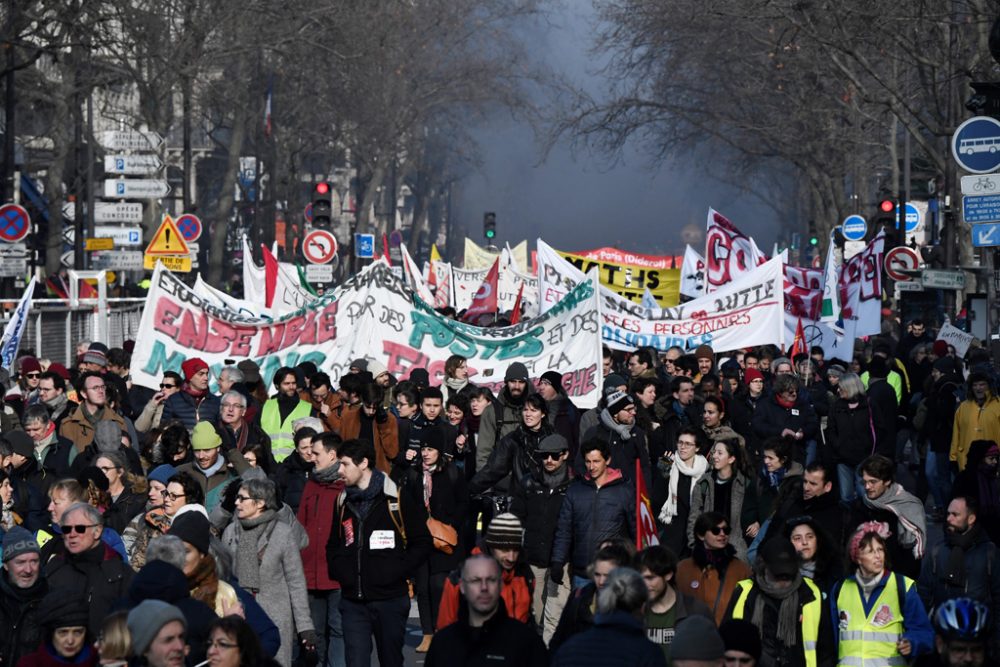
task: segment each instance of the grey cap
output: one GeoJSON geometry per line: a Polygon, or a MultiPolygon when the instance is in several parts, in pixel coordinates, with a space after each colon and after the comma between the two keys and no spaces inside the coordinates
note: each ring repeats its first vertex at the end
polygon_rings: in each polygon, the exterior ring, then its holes
{"type": "Polygon", "coordinates": [[[540,453],[558,453],[569,450],[569,444],[565,437],[557,433],[553,433],[543,438],[540,442],[536,451],[540,453]]]}
{"type": "Polygon", "coordinates": [[[98,422],[95,428],[94,443],[99,452],[112,452],[119,451],[122,445],[122,431],[118,423],[108,420],[103,420],[98,422]]]}
{"type": "Polygon", "coordinates": [[[162,628],[171,621],[180,621],[186,629],[186,620],[182,612],[176,607],[160,600],[146,599],[130,611],[127,618],[127,624],[131,638],[133,656],[141,657],[147,650],[162,628]]]}
{"type": "Polygon", "coordinates": [[[713,661],[723,658],[726,648],[720,634],[713,621],[706,617],[698,615],[691,615],[680,622],[676,627],[674,638],[671,647],[671,661],[684,660],[713,661]]]}

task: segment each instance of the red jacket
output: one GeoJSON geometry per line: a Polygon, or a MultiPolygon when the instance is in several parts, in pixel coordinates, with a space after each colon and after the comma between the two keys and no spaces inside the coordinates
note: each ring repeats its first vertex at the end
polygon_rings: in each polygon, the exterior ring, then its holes
{"type": "Polygon", "coordinates": [[[306,530],[310,544],[300,552],[308,590],[320,591],[340,589],[339,583],[330,578],[327,562],[326,550],[335,517],[338,497],[344,490],[344,484],[341,480],[328,484],[323,484],[315,480],[311,473],[303,491],[297,513],[298,520],[306,530]]]}
{"type": "MultiPolygon", "coordinates": [[[[528,624],[531,615],[531,609],[535,582],[533,572],[527,564],[519,560],[512,571],[502,571],[501,596],[509,617],[528,624]]],[[[460,570],[454,570],[445,581],[435,629],[439,630],[458,621],[461,593],[459,588],[460,570]]],[[[472,550],[472,554],[483,553],[478,545],[472,550]]]]}

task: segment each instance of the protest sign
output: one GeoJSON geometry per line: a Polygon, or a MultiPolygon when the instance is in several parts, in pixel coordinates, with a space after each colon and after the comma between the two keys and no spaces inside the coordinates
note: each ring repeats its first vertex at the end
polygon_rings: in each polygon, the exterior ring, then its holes
{"type": "MultiPolygon", "coordinates": [[[[466,236],[465,243],[463,268],[468,269],[480,269],[488,271],[500,253],[484,249],[466,236]]],[[[525,240],[508,249],[519,270],[526,273],[529,269],[527,249],[527,241],[525,240]]]]}
{"type": "Polygon", "coordinates": [[[574,254],[599,261],[620,264],[626,264],[653,269],[675,269],[681,263],[680,258],[671,256],[656,256],[630,252],[611,247],[604,247],[576,252],[574,254]]]}
{"type": "Polygon", "coordinates": [[[735,225],[724,216],[710,207],[708,214],[705,261],[706,265],[706,278],[705,287],[706,293],[711,293],[759,265],[767,261],[767,257],[761,252],[752,238],[748,237],[735,227],[735,225]]]}
{"type": "Polygon", "coordinates": [[[673,306],[679,303],[681,269],[656,269],[635,265],[604,261],[561,251],[555,251],[562,257],[584,273],[588,273],[593,268],[597,267],[602,285],[625,298],[640,303],[647,288],[661,306],[673,306]]]}
{"type": "Polygon", "coordinates": [[[705,259],[689,245],[686,248],[681,272],[680,295],[691,298],[697,298],[705,294],[705,259]]]}
{"type": "Polygon", "coordinates": [[[195,293],[161,265],[154,273],[133,356],[132,373],[135,383],[155,387],[165,370],[179,371],[186,358],[198,357],[207,361],[215,378],[227,358],[251,358],[260,365],[263,382],[269,387],[275,370],[310,360],[337,382],[348,370],[352,359],[363,358],[381,361],[395,377],[405,378],[413,368],[428,368],[433,384],[443,381],[445,360],[454,353],[467,357],[471,382],[500,391],[507,367],[516,360],[525,364],[534,379],[550,369],[561,373],[568,394],[579,407],[596,406],[601,378],[600,307],[595,279],[588,277],[545,314],[510,327],[482,329],[443,318],[406,288],[384,263],[378,261],[329,294],[311,301],[304,308],[269,321],[230,311],[195,293]]]}
{"type": "Polygon", "coordinates": [[[962,331],[956,327],[947,322],[941,327],[936,340],[941,340],[954,347],[957,358],[964,358],[974,338],[972,334],[962,331]]]}

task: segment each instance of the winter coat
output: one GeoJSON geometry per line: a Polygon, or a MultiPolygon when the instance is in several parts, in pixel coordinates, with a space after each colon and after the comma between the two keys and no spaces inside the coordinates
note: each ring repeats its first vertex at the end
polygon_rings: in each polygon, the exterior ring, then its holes
{"type": "Polygon", "coordinates": [[[183,473],[190,476],[201,488],[205,497],[205,507],[210,514],[222,501],[222,496],[229,483],[236,479],[244,472],[251,467],[243,456],[233,448],[227,452],[220,452],[220,456],[224,456],[225,460],[222,466],[210,476],[206,477],[196,461],[183,464],[177,467],[177,474],[183,473]]]}
{"type": "MultiPolygon", "coordinates": [[[[431,478],[431,493],[428,512],[429,516],[456,529],[459,542],[449,555],[435,548],[431,550],[428,560],[430,574],[452,571],[460,565],[469,546],[462,543],[463,527],[468,518],[469,510],[469,497],[464,476],[454,464],[449,463],[442,469],[435,470],[431,478]]],[[[406,474],[403,485],[410,488],[411,492],[420,498],[424,497],[424,477],[422,469],[410,468],[406,474]]]]}
{"type": "MultiPolygon", "coordinates": [[[[394,460],[401,450],[398,435],[397,421],[389,414],[381,410],[381,420],[378,412],[372,422],[372,429],[376,459],[376,467],[385,473],[390,473],[390,462],[394,460]]],[[[361,433],[362,409],[345,411],[341,417],[339,434],[343,440],[356,439],[361,433]]]]}
{"type": "Polygon", "coordinates": [[[294,451],[280,463],[273,478],[280,492],[280,497],[282,501],[290,506],[292,510],[297,512],[306,483],[314,465],[303,460],[297,451],[294,451]]]}
{"type": "Polygon", "coordinates": [[[515,494],[523,477],[538,471],[541,467],[536,457],[537,449],[541,440],[554,432],[548,421],[542,420],[539,431],[530,431],[522,425],[503,437],[492,450],[487,461],[478,467],[478,471],[469,484],[469,492],[474,495],[484,492],[492,487],[509,495],[515,494]]]}
{"type": "Polygon", "coordinates": [[[758,513],[761,518],[766,519],[772,516],[776,500],[787,493],[787,489],[798,480],[800,481],[804,471],[802,464],[793,461],[789,463],[783,478],[776,488],[771,486],[768,475],[762,466],[758,471],[757,478],[758,513]]]}
{"type": "Polygon", "coordinates": [[[948,454],[951,446],[955,414],[960,402],[961,380],[954,375],[950,374],[941,377],[933,383],[930,390],[924,398],[924,404],[926,411],[926,418],[919,431],[921,436],[927,440],[929,449],[934,452],[941,454],[948,454]]]}
{"type": "MultiPolygon", "coordinates": [[[[531,610],[536,583],[533,570],[520,558],[511,570],[501,570],[500,596],[509,617],[523,623],[532,621],[531,610]]],[[[444,583],[435,625],[438,630],[442,629],[461,619],[463,611],[467,611],[464,599],[460,592],[461,570],[456,568],[449,575],[444,583]]],[[[472,554],[486,553],[490,550],[483,545],[479,545],[472,550],[472,554]]],[[[545,582],[537,582],[537,585],[545,586],[545,582]]]]}
{"type": "MultiPolygon", "coordinates": [[[[649,454],[644,431],[636,423],[631,426],[629,439],[623,439],[621,435],[600,422],[586,432],[581,442],[585,443],[592,439],[597,439],[608,443],[611,456],[609,467],[619,470],[627,480],[635,484],[636,461],[639,461],[640,467],[647,489],[652,486],[652,477],[649,454]]],[[[582,450],[577,453],[575,461],[575,471],[581,477],[586,472],[582,450]]]]}
{"type": "Polygon", "coordinates": [[[164,534],[170,528],[170,520],[164,513],[162,506],[148,508],[131,520],[122,535],[130,566],[136,571],[142,568],[146,563],[145,554],[150,541],[154,538],[164,534]]]}
{"type": "Polygon", "coordinates": [[[598,489],[593,479],[585,477],[573,481],[568,488],[559,516],[553,545],[552,560],[553,567],[561,567],[566,563],[572,564],[572,574],[584,577],[600,543],[618,537],[635,538],[635,487],[618,471],[609,467],[605,484],[598,489]]]}
{"type": "Polygon", "coordinates": [[[476,458],[476,469],[481,470],[486,466],[494,448],[504,437],[517,429],[522,423],[523,398],[535,392],[534,384],[529,381],[526,386],[520,400],[516,402],[509,394],[506,386],[499,392],[497,399],[487,406],[481,416],[476,458]]]}
{"type": "Polygon", "coordinates": [[[574,460],[579,448],[580,426],[581,412],[566,395],[560,394],[548,403],[548,411],[547,417],[555,432],[565,437],[569,445],[569,461],[574,460]]]}
{"type": "Polygon", "coordinates": [[[74,447],[73,443],[69,440],[60,436],[54,432],[51,443],[44,448],[40,468],[44,472],[43,485],[39,490],[46,494],[51,483],[69,476],[70,464],[70,455],[74,447]]]}
{"type": "Polygon", "coordinates": [[[0,573],[0,627],[5,629],[0,641],[0,665],[16,665],[19,659],[37,648],[42,638],[42,629],[37,621],[37,607],[49,589],[46,579],[40,574],[35,584],[27,589],[18,588],[11,583],[7,572],[0,573]]]}
{"type": "Polygon", "coordinates": [[[496,613],[480,627],[474,628],[469,625],[467,607],[463,606],[463,614],[459,619],[436,633],[424,663],[425,667],[461,665],[467,667],[481,667],[503,665],[516,665],[520,667],[547,667],[548,657],[544,643],[532,627],[509,617],[502,598],[496,613]]]}
{"type": "Polygon", "coordinates": [[[164,406],[161,416],[161,425],[174,420],[180,421],[189,431],[193,430],[198,421],[208,421],[214,425],[219,419],[221,402],[220,397],[208,392],[202,397],[197,399],[185,390],[181,389],[173,394],[164,401],[164,406]]]}
{"type": "Polygon", "coordinates": [[[955,411],[950,452],[949,456],[950,460],[956,462],[960,471],[964,470],[970,444],[976,440],[991,440],[995,442],[1000,442],[1000,398],[989,395],[981,408],[973,398],[965,399],[955,411]]]}
{"type": "MultiPolygon", "coordinates": [[[[40,488],[36,482],[38,472],[37,463],[34,459],[29,459],[20,468],[12,471],[10,477],[11,484],[13,488],[13,510],[21,519],[23,527],[34,532],[47,526],[50,521],[50,516],[47,510],[49,500],[45,494],[46,485],[40,488]]],[[[46,476],[41,479],[51,482],[56,480],[46,476]]]]}
{"type": "Polygon", "coordinates": [[[537,472],[524,476],[512,500],[510,511],[521,520],[524,531],[524,538],[521,556],[528,564],[541,568],[546,568],[552,563],[552,552],[559,516],[568,488],[574,479],[566,463],[566,477],[557,487],[549,487],[543,481],[545,472],[537,472]]]}
{"type": "Polygon", "coordinates": [[[549,643],[550,653],[554,655],[563,644],[573,637],[593,627],[597,590],[592,580],[585,585],[572,591],[559,619],[556,629],[549,643]]]}
{"type": "MultiPolygon", "coordinates": [[[[275,658],[286,667],[292,664],[292,648],[296,640],[296,633],[314,629],[309,607],[307,590],[300,552],[299,542],[293,530],[289,525],[276,517],[256,530],[260,585],[256,600],[280,630],[281,646],[275,658]]],[[[223,534],[223,541],[235,558],[239,558],[238,542],[249,539],[240,521],[236,519],[228,525],[223,534]]]]}
{"type": "Polygon", "coordinates": [[[136,430],[140,432],[145,433],[153,429],[158,428],[162,421],[162,415],[166,400],[158,401],[150,399],[144,406],[134,422],[136,430]]]}
{"type": "Polygon", "coordinates": [[[122,535],[134,517],[144,513],[148,499],[147,494],[134,492],[129,484],[125,481],[123,491],[104,513],[104,525],[110,527],[122,535]]]}
{"type": "Polygon", "coordinates": [[[734,557],[730,560],[721,577],[719,570],[710,565],[702,566],[692,557],[678,562],[676,573],[674,578],[678,592],[694,597],[704,603],[712,613],[716,624],[721,624],[738,582],[751,577],[752,573],[750,568],[745,562],[734,557]]]}
{"type": "MultiPolygon", "coordinates": [[[[81,405],[63,420],[59,428],[59,435],[73,443],[79,453],[83,452],[86,447],[92,444],[95,433],[95,428],[83,414],[85,407],[81,405]]],[[[128,431],[124,419],[110,408],[105,406],[103,413],[102,420],[113,421],[118,424],[123,433],[128,431]]]]}
{"type": "Polygon", "coordinates": [[[780,437],[784,429],[803,432],[803,438],[799,443],[801,451],[796,452],[796,461],[804,454],[806,441],[817,439],[819,432],[819,420],[813,407],[805,397],[801,392],[792,408],[786,408],[777,403],[776,396],[772,394],[762,397],[758,400],[751,422],[755,436],[761,443],[771,437],[780,437]]]}
{"type": "Polygon", "coordinates": [[[865,459],[875,453],[895,453],[895,443],[889,440],[890,434],[884,419],[878,418],[878,414],[872,407],[867,398],[862,397],[853,409],[843,397],[836,400],[827,425],[826,438],[828,457],[827,463],[848,465],[853,468],[857,466],[865,459]]]}
{"type": "Polygon", "coordinates": [[[125,595],[134,573],[115,550],[100,541],[95,547],[79,554],[70,554],[58,555],[44,565],[44,573],[51,589],[70,589],[84,595],[89,605],[89,620],[88,627],[92,636],[97,636],[105,617],[110,611],[117,600],[125,595]]]}
{"type": "Polygon", "coordinates": [[[326,548],[331,534],[339,497],[344,491],[344,481],[320,482],[311,476],[304,488],[296,516],[308,535],[309,545],[301,551],[302,564],[308,590],[313,591],[337,590],[341,587],[338,582],[330,578],[326,553],[326,548]]]}
{"type": "Polygon", "coordinates": [[[551,663],[552,667],[605,667],[609,665],[628,665],[632,667],[666,667],[667,661],[661,648],[648,640],[642,622],[626,612],[617,611],[607,614],[597,614],[594,618],[594,627],[571,638],[555,652],[551,663]]]}
{"type": "MultiPolygon", "coordinates": [[[[746,560],[748,547],[744,532],[746,528],[756,522],[761,523],[763,519],[759,516],[755,484],[742,473],[736,473],[734,479],[729,483],[733,486],[730,491],[730,510],[722,513],[729,519],[731,530],[730,543],[736,550],[738,559],[746,560]]],[[[696,485],[692,500],[687,530],[689,549],[694,547],[694,525],[697,519],[702,513],[713,510],[716,488],[716,472],[703,476],[696,485]]]]}
{"type": "Polygon", "coordinates": [[[100,663],[98,650],[91,645],[85,643],[80,654],[71,662],[55,654],[47,642],[37,647],[36,651],[26,655],[17,663],[17,667],[97,667],[100,663]]]}

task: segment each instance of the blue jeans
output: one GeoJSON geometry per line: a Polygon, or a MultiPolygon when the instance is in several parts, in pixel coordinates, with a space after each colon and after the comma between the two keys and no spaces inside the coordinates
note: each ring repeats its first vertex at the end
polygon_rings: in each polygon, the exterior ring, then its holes
{"type": "Polygon", "coordinates": [[[320,666],[325,665],[329,667],[346,667],[344,652],[344,636],[339,606],[342,592],[338,589],[326,591],[309,591],[308,596],[311,616],[317,636],[316,645],[320,666]]]}
{"type": "Polygon", "coordinates": [[[806,448],[806,460],[805,462],[806,466],[810,465],[816,461],[818,456],[818,441],[812,439],[807,441],[806,448]]]}
{"type": "Polygon", "coordinates": [[[859,494],[864,492],[860,484],[860,477],[857,473],[855,467],[845,464],[837,464],[838,483],[841,503],[846,506],[855,500],[859,494]]]}
{"type": "Polygon", "coordinates": [[[371,663],[372,641],[373,637],[380,667],[404,667],[403,649],[410,608],[410,598],[405,595],[393,599],[373,601],[355,601],[345,598],[340,600],[340,608],[345,645],[346,663],[348,667],[368,667],[371,663]]]}
{"type": "Polygon", "coordinates": [[[952,484],[949,454],[945,452],[939,453],[928,449],[925,464],[925,472],[937,509],[946,509],[951,492],[952,484]]]}

